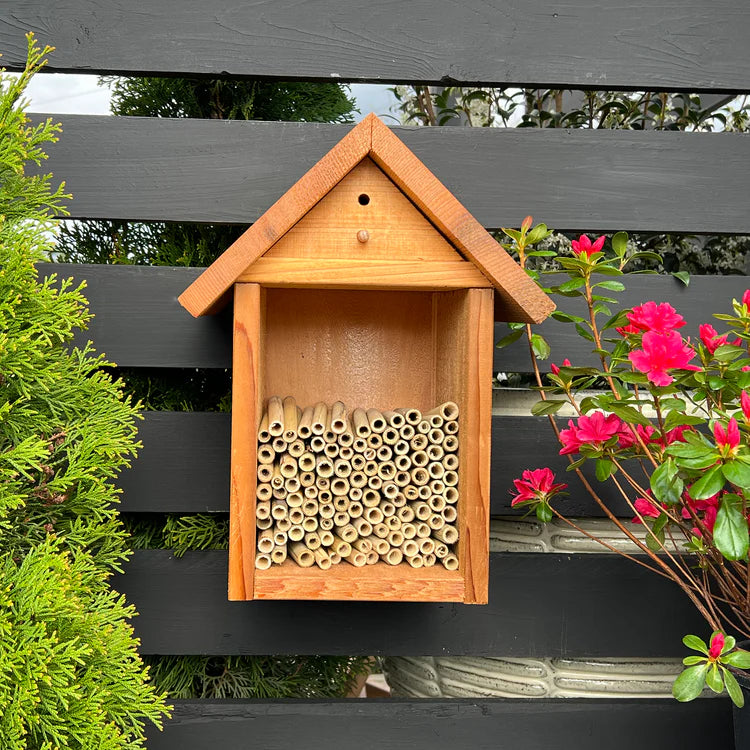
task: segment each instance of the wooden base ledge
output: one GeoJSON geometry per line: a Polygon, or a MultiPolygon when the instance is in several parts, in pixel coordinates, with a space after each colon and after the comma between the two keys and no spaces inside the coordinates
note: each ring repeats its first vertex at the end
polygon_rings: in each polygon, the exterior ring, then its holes
{"type": "Polygon", "coordinates": [[[464,597],[464,583],[458,571],[447,571],[441,566],[413,569],[406,563],[392,566],[382,563],[357,568],[343,562],[326,572],[318,568],[301,568],[289,559],[281,565],[275,565],[264,571],[255,571],[255,599],[336,600],[402,601],[461,602],[464,597]]]}

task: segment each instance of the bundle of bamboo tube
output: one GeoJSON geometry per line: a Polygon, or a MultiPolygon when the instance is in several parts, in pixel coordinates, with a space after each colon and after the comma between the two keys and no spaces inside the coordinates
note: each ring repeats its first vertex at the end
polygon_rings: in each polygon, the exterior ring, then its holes
{"type": "Polygon", "coordinates": [[[258,431],[258,461],[256,503],[257,547],[256,568],[264,570],[290,559],[300,566],[326,569],[343,561],[358,567],[383,562],[392,566],[404,562],[415,568],[432,566],[439,562],[450,571],[459,568],[455,545],[458,540],[458,405],[448,401],[423,414],[415,408],[400,408],[389,411],[359,408],[348,411],[340,400],[330,406],[322,402],[300,409],[293,398],[269,397],[258,431]]]}

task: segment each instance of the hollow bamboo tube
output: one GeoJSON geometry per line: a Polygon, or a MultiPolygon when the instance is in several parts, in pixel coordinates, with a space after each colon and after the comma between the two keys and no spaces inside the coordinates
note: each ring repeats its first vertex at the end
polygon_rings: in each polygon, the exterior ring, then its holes
{"type": "Polygon", "coordinates": [[[449,549],[447,545],[439,541],[435,543],[434,553],[438,559],[442,559],[449,554],[449,549]]]}
{"type": "Polygon", "coordinates": [[[396,516],[388,516],[390,517],[385,517],[383,523],[388,527],[389,531],[400,530],[402,525],[401,520],[396,516]]]}
{"type": "Polygon", "coordinates": [[[268,421],[268,430],[271,437],[281,437],[284,431],[284,413],[282,400],[277,396],[273,396],[268,399],[267,407],[268,421]]]}
{"type": "Polygon", "coordinates": [[[411,439],[410,443],[410,447],[412,451],[419,451],[424,450],[427,446],[429,441],[426,435],[418,433],[411,439]]]}
{"type": "Polygon", "coordinates": [[[372,524],[379,524],[383,522],[384,518],[384,514],[379,507],[369,507],[364,510],[363,517],[372,524]]]}
{"type": "Polygon", "coordinates": [[[401,544],[401,549],[405,557],[411,557],[419,553],[419,547],[417,542],[411,539],[407,539],[401,544]]]}
{"type": "Polygon", "coordinates": [[[347,512],[350,504],[348,497],[343,495],[333,497],[333,505],[335,510],[342,512],[347,512]]]}
{"type": "Polygon", "coordinates": [[[305,451],[305,445],[303,441],[299,439],[290,442],[287,448],[289,455],[296,459],[298,459],[305,451]]]}
{"type": "Polygon", "coordinates": [[[433,444],[440,445],[444,442],[445,434],[442,429],[432,428],[428,434],[428,438],[429,442],[433,444]]]}
{"type": "Polygon", "coordinates": [[[336,477],[331,483],[331,491],[334,496],[347,496],[349,489],[349,484],[348,480],[342,477],[336,477]]]}
{"type": "Polygon", "coordinates": [[[363,454],[368,448],[367,444],[366,439],[360,437],[356,437],[353,443],[352,447],[356,454],[363,454]]]}
{"type": "Polygon", "coordinates": [[[446,569],[452,571],[458,569],[459,565],[457,555],[450,553],[440,560],[441,562],[446,569]]]}
{"type": "Polygon", "coordinates": [[[325,490],[321,489],[318,494],[318,500],[319,504],[328,503],[333,503],[333,497],[329,490],[325,490]]]}
{"type": "Polygon", "coordinates": [[[442,461],[445,454],[442,445],[437,445],[431,444],[426,448],[426,452],[430,461],[442,461]]]}
{"type": "Polygon", "coordinates": [[[457,516],[457,511],[454,505],[449,505],[442,511],[442,515],[447,524],[451,524],[456,522],[457,516]]]}
{"type": "Polygon", "coordinates": [[[446,421],[443,426],[443,430],[446,435],[456,435],[459,430],[459,421],[446,421]]]}
{"type": "Polygon", "coordinates": [[[284,500],[287,496],[287,491],[283,486],[278,488],[274,488],[272,491],[272,497],[277,500],[284,500]]]}
{"type": "Polygon", "coordinates": [[[305,473],[312,473],[315,467],[316,463],[315,457],[312,453],[308,452],[304,452],[299,456],[298,461],[298,465],[300,470],[305,473]]]}
{"type": "Polygon", "coordinates": [[[262,553],[270,553],[274,546],[274,532],[271,528],[263,531],[258,535],[257,546],[258,551],[262,553]]]}
{"type": "Polygon", "coordinates": [[[444,527],[446,523],[445,518],[440,514],[435,513],[428,518],[427,522],[431,530],[436,530],[440,529],[444,527]]]}
{"type": "Polygon", "coordinates": [[[272,564],[271,557],[267,554],[256,554],[255,565],[256,569],[261,570],[266,570],[270,568],[272,564]]]}
{"type": "MultiPolygon", "coordinates": [[[[381,491],[382,496],[388,501],[392,501],[399,493],[399,488],[395,483],[391,482],[387,482],[383,484],[381,491]]],[[[387,516],[392,514],[386,513],[387,516]]]]}
{"type": "Polygon", "coordinates": [[[431,480],[428,484],[431,495],[436,495],[443,496],[445,491],[445,486],[443,482],[439,480],[431,480]]]}
{"type": "Polygon", "coordinates": [[[316,475],[316,487],[318,488],[319,492],[328,491],[330,487],[330,481],[328,478],[324,478],[316,475]]]}
{"type": "Polygon", "coordinates": [[[319,492],[318,488],[314,486],[309,486],[304,488],[303,494],[306,499],[314,500],[318,498],[319,492]]]}
{"type": "Polygon", "coordinates": [[[340,435],[346,431],[348,423],[347,421],[346,408],[343,402],[337,401],[332,404],[331,411],[331,429],[336,435],[340,435]]]}
{"type": "Polygon", "coordinates": [[[442,480],[446,486],[455,487],[458,483],[458,475],[456,471],[449,470],[444,472],[442,480]]]}
{"type": "Polygon", "coordinates": [[[435,541],[429,537],[427,538],[421,538],[418,544],[420,553],[424,555],[433,554],[435,547],[435,541]]]}
{"type": "Polygon", "coordinates": [[[318,527],[318,520],[316,516],[306,516],[302,523],[302,527],[306,533],[311,533],[316,531],[318,527]]]}
{"type": "Polygon", "coordinates": [[[391,480],[395,477],[396,471],[395,464],[391,461],[384,461],[379,466],[377,475],[384,481],[391,480]]]}
{"type": "Polygon", "coordinates": [[[383,441],[381,435],[377,433],[372,433],[367,439],[368,447],[376,451],[379,448],[383,445],[383,441]]]}
{"type": "Polygon", "coordinates": [[[310,438],[312,434],[312,427],[314,408],[309,406],[303,410],[298,422],[297,435],[304,440],[306,440],[310,438]]]}
{"type": "Polygon", "coordinates": [[[271,444],[273,449],[276,453],[278,455],[285,453],[287,449],[287,444],[283,437],[275,437],[271,444]]]}
{"type": "Polygon", "coordinates": [[[279,520],[287,517],[288,509],[287,503],[283,500],[272,500],[271,513],[272,517],[276,520],[279,520]]]}
{"type": "Polygon", "coordinates": [[[360,536],[363,537],[370,536],[372,533],[372,524],[362,517],[359,517],[352,520],[352,524],[355,528],[360,536]]]}
{"type": "Polygon", "coordinates": [[[400,530],[394,530],[390,531],[386,539],[389,544],[393,547],[399,548],[403,544],[405,540],[403,534],[400,530]]]}
{"type": "Polygon", "coordinates": [[[351,547],[350,543],[345,541],[340,537],[336,534],[334,534],[334,539],[330,546],[331,550],[343,558],[351,552],[351,547]]]}
{"type": "Polygon", "coordinates": [[[312,551],[313,551],[321,547],[321,542],[319,534],[315,531],[313,532],[309,532],[305,534],[304,541],[305,546],[312,551]]]}
{"type": "Polygon", "coordinates": [[[297,461],[289,455],[286,454],[281,456],[279,463],[280,473],[285,478],[289,478],[297,475],[298,469],[297,461]]]}
{"type": "Polygon", "coordinates": [[[397,510],[402,507],[406,505],[406,498],[403,492],[399,491],[396,495],[391,501],[393,503],[397,510]]]}
{"type": "Polygon", "coordinates": [[[446,525],[440,529],[436,530],[432,533],[433,537],[449,545],[453,544],[458,541],[459,534],[455,526],[450,525],[446,525]]]}
{"type": "Polygon", "coordinates": [[[269,464],[259,464],[257,470],[257,480],[259,484],[269,484],[273,476],[273,465],[269,464]]]}
{"type": "Polygon", "coordinates": [[[422,417],[427,420],[433,429],[439,429],[443,427],[445,421],[441,415],[436,413],[428,415],[426,414],[422,417]]]}
{"type": "Polygon", "coordinates": [[[405,539],[413,539],[416,535],[416,524],[409,522],[402,523],[401,531],[405,539]]]}
{"type": "Polygon", "coordinates": [[[350,461],[339,459],[334,462],[334,473],[337,477],[346,478],[350,476],[352,472],[352,467],[350,461]]]}
{"type": "Polygon", "coordinates": [[[381,412],[372,408],[366,410],[366,414],[369,425],[373,433],[380,433],[384,431],[387,425],[387,423],[381,412]]]}
{"type": "Polygon", "coordinates": [[[293,542],[288,547],[288,552],[292,559],[301,567],[310,567],[314,564],[315,560],[314,554],[307,548],[303,542],[293,542]]]}
{"type": "Polygon", "coordinates": [[[422,568],[424,565],[424,559],[421,554],[417,553],[417,554],[407,558],[407,562],[411,567],[416,568],[422,568]]]}
{"type": "Polygon", "coordinates": [[[316,472],[318,477],[323,478],[330,478],[333,474],[333,463],[328,457],[318,455],[316,462],[316,472]]]}
{"type": "Polygon", "coordinates": [[[330,547],[333,541],[333,534],[331,530],[327,529],[320,529],[318,532],[320,539],[322,547],[330,547]]]}
{"type": "Polygon", "coordinates": [[[377,473],[377,465],[375,461],[376,455],[376,449],[368,447],[365,451],[363,455],[366,461],[363,470],[367,470],[369,466],[370,475],[377,473]]]}
{"type": "Polygon", "coordinates": [[[348,424],[345,431],[338,435],[337,440],[338,444],[340,447],[340,455],[344,456],[344,450],[352,452],[346,457],[350,459],[353,452],[352,446],[354,442],[354,436],[348,424]]]}
{"type": "Polygon", "coordinates": [[[268,427],[269,422],[268,415],[267,411],[263,413],[260,423],[258,431],[258,439],[260,443],[266,443],[270,441],[271,437],[268,427]]]}
{"type": "Polygon", "coordinates": [[[403,441],[408,442],[414,438],[416,434],[415,428],[411,425],[408,424],[403,426],[400,430],[400,434],[403,441]]]}
{"type": "Polygon", "coordinates": [[[444,496],[448,504],[457,504],[459,497],[459,493],[456,487],[449,487],[445,487],[444,496]]]}
{"type": "Polygon", "coordinates": [[[429,508],[433,511],[438,513],[443,511],[446,506],[446,502],[444,497],[440,495],[432,495],[428,501],[429,508]]]}
{"type": "Polygon", "coordinates": [[[350,490],[348,496],[351,502],[360,502],[362,498],[363,492],[362,488],[356,487],[350,487],[350,490]]]}
{"type": "Polygon", "coordinates": [[[342,559],[356,567],[362,567],[366,564],[367,560],[367,556],[363,553],[358,551],[353,550],[349,555],[345,556],[342,555],[342,559]]]}
{"type": "Polygon", "coordinates": [[[288,493],[294,493],[299,492],[301,487],[300,482],[297,476],[296,476],[285,479],[284,487],[288,493]]]}
{"type": "Polygon", "coordinates": [[[457,435],[452,435],[448,434],[445,438],[441,446],[446,453],[454,453],[458,451],[459,443],[457,435]]]}
{"type": "Polygon", "coordinates": [[[257,453],[258,464],[272,464],[277,456],[271,445],[264,444],[258,446],[257,453]]]}
{"type": "Polygon", "coordinates": [[[256,519],[265,519],[270,517],[271,513],[271,507],[270,502],[257,502],[256,505],[256,519]]]}
{"type": "Polygon", "coordinates": [[[416,528],[416,537],[421,539],[430,537],[431,531],[429,526],[426,522],[420,521],[415,524],[416,528]]]}
{"type": "Polygon", "coordinates": [[[352,411],[351,416],[354,432],[354,434],[359,438],[367,438],[371,433],[371,428],[365,410],[360,408],[356,408],[352,411]]]}
{"type": "Polygon", "coordinates": [[[409,444],[406,440],[399,439],[392,447],[392,450],[395,457],[407,457],[411,450],[409,444]]]}
{"type": "Polygon", "coordinates": [[[347,511],[351,519],[359,518],[363,515],[364,509],[361,503],[357,501],[350,501],[347,511]]]}
{"type": "Polygon", "coordinates": [[[313,414],[311,428],[313,435],[320,436],[324,433],[328,418],[328,406],[323,402],[318,402],[313,408],[313,414]]]}
{"type": "MultiPolygon", "coordinates": [[[[328,444],[336,444],[337,434],[333,430],[331,426],[332,415],[329,410],[328,416],[328,420],[323,435],[324,441],[328,444]]],[[[335,447],[338,449],[338,446],[335,447]]]]}
{"type": "Polygon", "coordinates": [[[339,456],[340,460],[346,461],[351,467],[351,463],[354,456],[355,455],[353,449],[350,447],[341,446],[339,452],[339,456]]]}
{"type": "Polygon", "coordinates": [[[371,549],[366,556],[366,565],[373,565],[378,563],[380,558],[376,551],[371,549]]]}
{"type": "Polygon", "coordinates": [[[301,508],[305,500],[305,496],[300,492],[290,492],[286,497],[286,504],[291,508],[301,508]]]}
{"type": "Polygon", "coordinates": [[[279,546],[286,545],[288,538],[288,532],[280,530],[277,526],[273,533],[273,539],[274,545],[279,546]]]}
{"type": "Polygon", "coordinates": [[[394,461],[394,464],[398,472],[408,472],[412,467],[412,461],[410,455],[397,455],[394,461]]]}
{"type": "Polygon", "coordinates": [[[328,570],[332,566],[332,562],[329,554],[325,550],[320,548],[316,548],[313,553],[314,557],[315,563],[320,569],[324,570],[328,570]]]}
{"type": "Polygon", "coordinates": [[[421,412],[417,409],[413,408],[399,408],[394,411],[403,415],[407,424],[414,426],[420,422],[422,418],[421,412]]]}
{"type": "Polygon", "coordinates": [[[407,471],[396,471],[393,481],[397,486],[402,489],[406,488],[409,484],[411,480],[410,473],[407,471]]]}
{"type": "Polygon", "coordinates": [[[273,474],[271,480],[271,484],[274,489],[282,488],[284,483],[284,478],[282,475],[278,464],[275,464],[273,468],[273,474]]]}
{"type": "Polygon", "coordinates": [[[385,562],[390,565],[396,565],[400,564],[403,560],[403,552],[399,549],[394,548],[389,550],[385,554],[381,555],[381,559],[385,562]]]}
{"type": "Polygon", "coordinates": [[[433,493],[432,488],[428,485],[430,484],[426,484],[418,487],[418,497],[421,501],[426,502],[433,493]]]}
{"type": "Polygon", "coordinates": [[[341,561],[341,557],[338,553],[334,552],[329,552],[329,558],[331,562],[332,565],[336,565],[340,563],[341,561]]]}
{"type": "Polygon", "coordinates": [[[282,403],[283,407],[284,428],[283,435],[284,438],[289,444],[297,439],[298,433],[297,429],[298,427],[299,416],[297,407],[294,397],[288,396],[284,398],[282,403]]]}
{"type": "Polygon", "coordinates": [[[424,449],[419,451],[414,451],[411,455],[412,466],[415,468],[423,468],[427,466],[429,462],[429,458],[427,453],[424,449]]]}
{"type": "Polygon", "coordinates": [[[320,517],[318,523],[319,521],[319,529],[326,531],[331,531],[334,527],[334,525],[332,517],[328,518],[324,517],[320,517]]]}
{"type": "Polygon", "coordinates": [[[383,523],[377,523],[373,525],[373,534],[377,537],[382,539],[386,539],[388,534],[391,530],[383,523]]]}
{"type": "Polygon", "coordinates": [[[433,461],[435,462],[430,462],[427,466],[428,473],[432,479],[441,479],[444,475],[445,469],[442,463],[437,461],[433,461]]]}
{"type": "Polygon", "coordinates": [[[337,458],[339,454],[339,446],[334,443],[327,443],[324,449],[324,453],[329,459],[333,460],[337,458]]]}
{"type": "Polygon", "coordinates": [[[406,423],[406,421],[403,414],[399,412],[395,411],[384,411],[382,414],[388,425],[397,429],[401,429],[406,423]]]}
{"type": "Polygon", "coordinates": [[[273,519],[269,517],[265,519],[256,519],[256,528],[259,530],[264,530],[272,527],[273,523],[273,519]]]}
{"type": "Polygon", "coordinates": [[[429,420],[423,418],[416,426],[416,430],[418,434],[422,434],[426,436],[432,428],[430,424],[429,420]]]}
{"type": "Polygon", "coordinates": [[[426,485],[429,480],[429,474],[426,469],[422,468],[414,468],[410,473],[412,484],[419,486],[417,487],[426,485]]]}
{"type": "Polygon", "coordinates": [[[424,563],[424,567],[433,567],[436,563],[437,559],[435,553],[430,553],[428,554],[424,554],[423,557],[424,563]]]}
{"type": "Polygon", "coordinates": [[[393,457],[393,452],[390,446],[384,445],[377,449],[376,453],[376,457],[378,461],[390,461],[393,457]]]}
{"type": "Polygon", "coordinates": [[[389,502],[382,502],[379,507],[385,518],[389,517],[394,516],[396,511],[396,507],[393,503],[389,502]]]}
{"type": "Polygon", "coordinates": [[[350,543],[356,539],[358,535],[355,527],[350,524],[346,524],[348,525],[341,526],[337,528],[337,533],[339,537],[345,541],[350,543]]]}
{"type": "Polygon", "coordinates": [[[347,512],[343,511],[339,511],[334,514],[333,519],[334,525],[338,528],[342,528],[346,526],[351,522],[351,518],[347,512]]]}
{"type": "Polygon", "coordinates": [[[448,454],[443,457],[442,462],[445,470],[456,471],[458,470],[459,460],[456,454],[448,454]]]}
{"type": "Polygon", "coordinates": [[[374,550],[380,555],[385,555],[391,548],[389,544],[386,539],[371,535],[368,539],[371,543],[374,550]]]}
{"type": "Polygon", "coordinates": [[[275,521],[275,528],[280,531],[284,532],[288,532],[289,528],[291,528],[291,522],[288,518],[279,519],[275,521]]]}
{"type": "Polygon", "coordinates": [[[324,451],[326,444],[322,436],[314,435],[309,442],[310,449],[316,454],[320,454],[324,451]]]}
{"type": "Polygon", "coordinates": [[[369,488],[363,491],[362,499],[362,503],[366,508],[370,508],[375,507],[380,503],[381,497],[380,493],[376,490],[369,488]]]}
{"type": "Polygon", "coordinates": [[[403,523],[408,523],[414,520],[415,516],[414,510],[408,505],[398,508],[396,515],[403,523]]]}
{"type": "Polygon", "coordinates": [[[354,471],[349,477],[349,481],[351,486],[355,488],[364,488],[367,484],[367,476],[361,471],[354,471]]]}
{"type": "Polygon", "coordinates": [[[300,484],[306,488],[311,487],[315,485],[315,474],[311,471],[304,471],[299,473],[300,484]]]}
{"type": "Polygon", "coordinates": [[[329,520],[333,519],[336,511],[334,505],[331,503],[319,503],[318,513],[322,519],[329,520]]]}
{"type": "Polygon", "coordinates": [[[305,532],[302,525],[295,525],[297,524],[291,526],[288,532],[287,532],[290,543],[291,542],[301,541],[304,537],[305,532]]]}
{"type": "Polygon", "coordinates": [[[300,507],[293,507],[289,509],[288,514],[288,518],[291,523],[295,525],[299,525],[303,523],[305,516],[300,507]]]}
{"type": "Polygon", "coordinates": [[[305,516],[313,516],[317,515],[319,508],[319,504],[317,500],[311,499],[306,499],[302,505],[302,510],[305,516]]]}
{"type": "Polygon", "coordinates": [[[363,538],[359,538],[352,543],[352,547],[353,549],[361,552],[366,553],[373,549],[372,543],[368,540],[363,538]]]}
{"type": "Polygon", "coordinates": [[[382,434],[383,443],[388,446],[394,446],[401,439],[400,434],[398,430],[392,427],[386,427],[382,434]]]}

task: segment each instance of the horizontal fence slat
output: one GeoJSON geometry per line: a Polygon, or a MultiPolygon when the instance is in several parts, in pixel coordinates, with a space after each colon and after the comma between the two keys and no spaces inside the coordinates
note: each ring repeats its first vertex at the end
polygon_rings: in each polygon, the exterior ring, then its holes
{"type": "MultiPolygon", "coordinates": [[[[231,314],[228,308],[219,316],[194,319],[178,304],[177,297],[198,275],[199,269],[159,267],[53,264],[39,264],[41,274],[57,273],[61,276],[87,281],[86,294],[95,317],[87,331],[77,337],[79,343],[91,338],[97,348],[120,366],[134,367],[197,368],[231,368],[231,314]]],[[[743,276],[719,277],[693,277],[688,287],[671,277],[638,275],[627,279],[627,291],[619,296],[625,308],[650,300],[671,302],[685,317],[688,325],[681,332],[696,339],[699,323],[710,322],[712,313],[731,312],[731,298],[739,299],[750,284],[750,279],[743,276]]],[[[591,364],[590,345],[575,334],[572,326],[550,320],[536,329],[548,338],[552,346],[551,361],[559,363],[567,356],[574,364],[591,364]]],[[[495,371],[524,372],[530,369],[528,348],[522,340],[503,350],[496,350],[494,365],[495,371]]],[[[584,314],[579,300],[557,300],[561,310],[584,314]]],[[[495,333],[498,340],[508,332],[505,325],[497,324],[495,333]]],[[[539,363],[543,369],[549,368],[549,361],[539,363]]]]}
{"type": "Polygon", "coordinates": [[[750,29],[750,11],[738,0],[684,0],[677,6],[663,0],[637,5],[610,0],[580,0],[557,7],[541,0],[498,0],[490,4],[479,0],[415,0],[395,6],[384,0],[264,0],[252,3],[193,0],[69,0],[63,13],[54,11],[48,0],[5,0],[0,6],[0,48],[7,57],[4,64],[17,68],[25,58],[24,31],[34,30],[42,42],[55,45],[50,71],[147,74],[165,73],[220,74],[343,81],[414,81],[437,84],[455,82],[613,88],[623,87],[725,91],[748,89],[750,67],[745,51],[750,29]]]}
{"type": "MultiPolygon", "coordinates": [[[[121,475],[118,483],[123,490],[121,511],[143,513],[229,513],[230,415],[217,413],[146,412],[139,426],[139,437],[143,444],[137,461],[121,475]]],[[[574,488],[559,506],[569,516],[602,516],[602,512],[572,474],[565,477],[567,459],[559,454],[559,446],[546,418],[503,416],[494,416],[492,439],[491,512],[496,515],[521,515],[527,510],[510,508],[512,482],[524,469],[548,466],[574,488]]],[[[611,485],[596,482],[597,490],[615,512],[622,516],[632,515],[611,485]]]]}
{"type": "MultiPolygon", "coordinates": [[[[528,213],[557,229],[750,233],[745,187],[750,165],[750,136],[745,134],[532,129],[458,128],[395,128],[394,131],[486,227],[518,226],[528,213]]],[[[252,223],[347,132],[348,126],[302,123],[253,122],[59,115],[64,130],[59,143],[49,147],[51,159],[42,166],[64,181],[74,197],[69,206],[73,217],[207,222],[252,223]]]]}
{"type": "Polygon", "coordinates": [[[678,747],[682,750],[704,750],[708,736],[714,748],[733,748],[731,709],[728,699],[700,699],[688,705],[672,701],[645,699],[547,700],[500,699],[490,700],[455,699],[433,700],[391,700],[375,701],[174,701],[174,717],[166,723],[164,732],[149,731],[148,750],[203,750],[210,747],[238,748],[257,747],[267,750],[285,750],[299,746],[309,750],[351,750],[353,736],[361,750],[378,750],[385,748],[420,750],[454,750],[461,747],[476,750],[537,750],[545,746],[557,750],[633,750],[659,750],[678,747]]]}
{"type": "Polygon", "coordinates": [[[530,657],[617,656],[659,657],[684,656],[681,638],[686,632],[705,633],[706,627],[686,597],[673,584],[620,557],[611,555],[583,555],[491,553],[489,605],[382,602],[296,602],[272,601],[228,602],[227,597],[227,553],[223,551],[190,552],[178,560],[162,549],[136,552],[112,584],[135,605],[140,615],[132,622],[145,654],[249,654],[476,655],[530,657]]]}

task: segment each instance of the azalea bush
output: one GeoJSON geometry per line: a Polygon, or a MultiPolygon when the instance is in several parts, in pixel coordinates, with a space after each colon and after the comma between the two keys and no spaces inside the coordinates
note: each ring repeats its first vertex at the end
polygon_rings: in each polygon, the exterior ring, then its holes
{"type": "Polygon", "coordinates": [[[733,671],[750,669],[750,652],[737,649],[735,637],[750,638],[750,563],[748,559],[750,497],[750,289],[738,300],[726,300],[726,309],[714,316],[725,329],[720,334],[709,321],[699,327],[697,339],[684,336],[686,320],[668,303],[650,300],[629,309],[616,311],[617,294],[624,291],[629,265],[639,257],[623,232],[593,240],[584,235],[573,242],[573,257],[554,257],[562,271],[548,287],[542,275],[529,268],[531,258],[556,254],[534,247],[550,233],[544,224],[533,227],[529,216],[519,230],[504,229],[519,260],[547,293],[579,299],[580,315],[556,310],[552,317],[571,326],[590,344],[593,359],[581,364],[566,359],[550,365],[551,373],[542,376],[538,360],[551,356],[549,344],[527,324],[510,324],[511,331],[497,346],[504,346],[526,335],[541,399],[532,409],[534,414],[547,415],[573,471],[602,511],[636,548],[635,554],[619,550],[576,525],[564,512],[565,483],[557,482],[550,468],[527,470],[515,483],[514,506],[525,507],[543,522],[558,517],[602,545],[675,582],[691,600],[712,631],[708,644],[693,634],[685,637],[684,644],[702,654],[685,657],[686,668],[674,683],[673,694],[683,702],[697,697],[706,685],[715,692],[726,690],[738,706],[744,699],[733,671]],[[632,521],[620,518],[581,466],[591,462],[598,481],[611,483],[632,514],[632,521]],[[564,406],[572,407],[576,416],[563,427],[553,416],[564,406]],[[636,534],[634,524],[645,526],[646,535],[636,534]]]}

